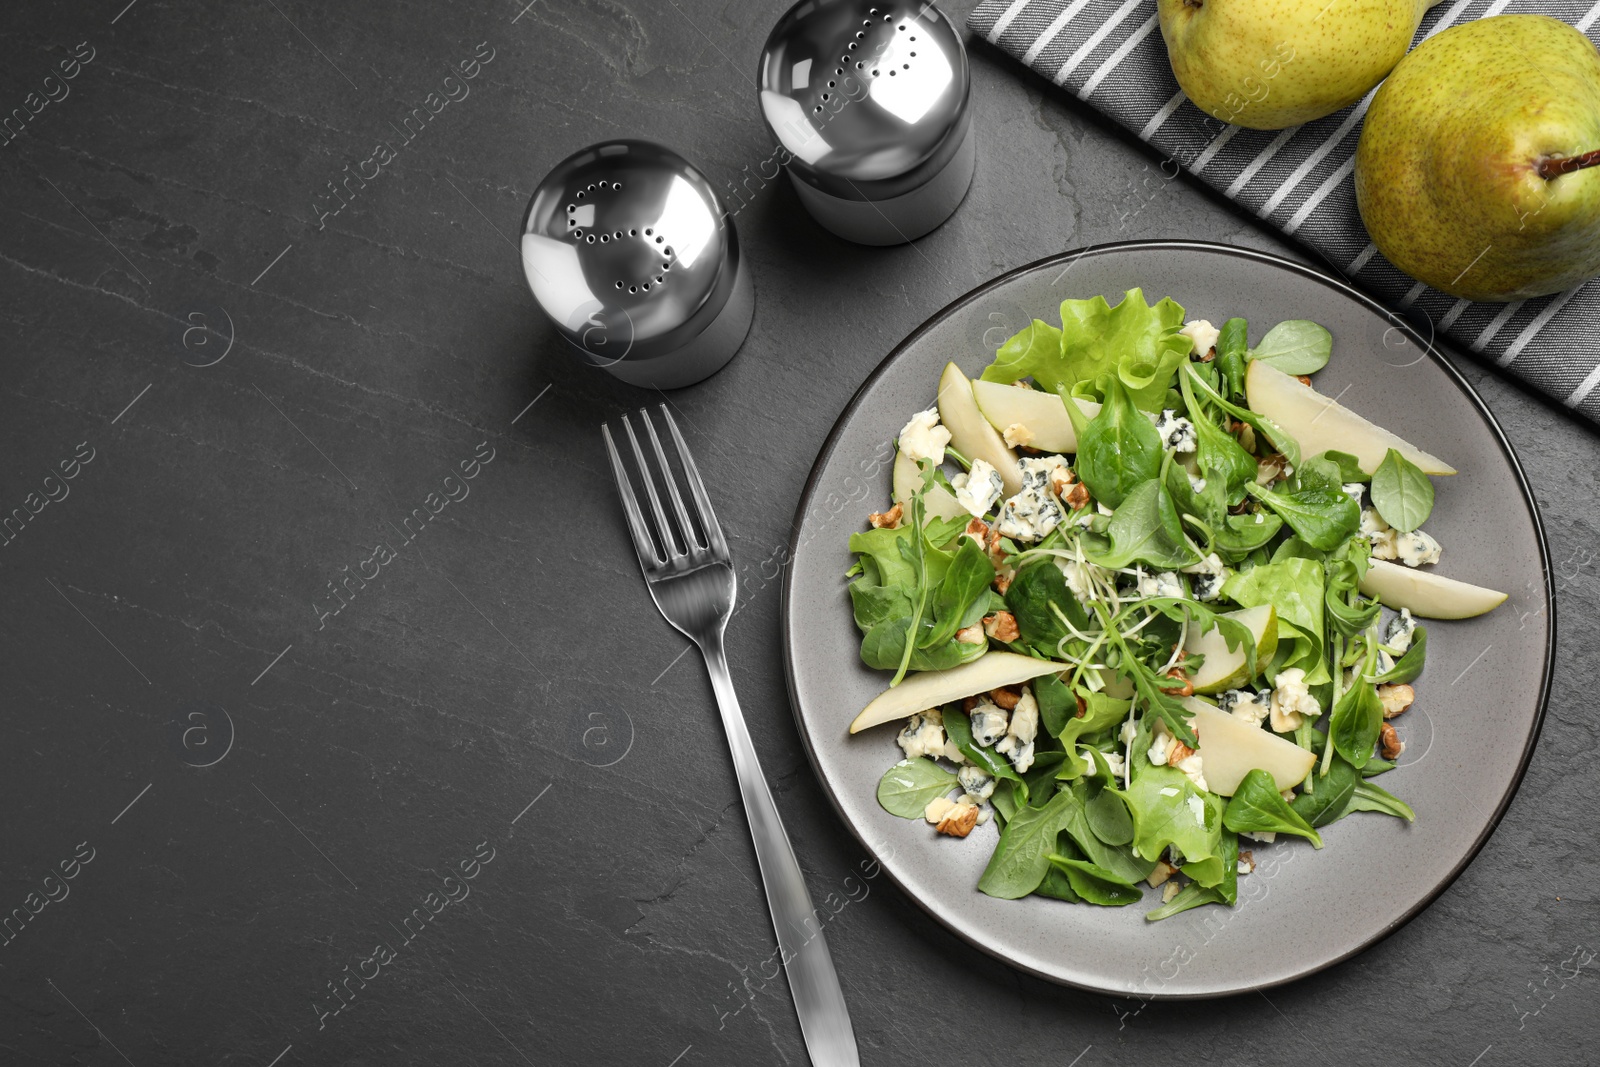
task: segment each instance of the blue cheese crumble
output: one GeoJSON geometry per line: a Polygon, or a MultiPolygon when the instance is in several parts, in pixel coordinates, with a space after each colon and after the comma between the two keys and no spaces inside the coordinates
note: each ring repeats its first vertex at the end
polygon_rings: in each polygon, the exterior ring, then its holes
{"type": "Polygon", "coordinates": [[[1058,455],[1021,459],[1022,488],[1017,494],[1007,499],[1001,507],[997,528],[1001,534],[1014,540],[1035,541],[1044,539],[1066,516],[1051,487],[1052,471],[1068,468],[1065,459],[1058,455]]]}
{"type": "Polygon", "coordinates": [[[942,713],[936,709],[913,714],[896,739],[905,754],[907,760],[924,756],[935,758],[945,755],[946,740],[943,728],[942,713]]]}
{"type": "Polygon", "coordinates": [[[1003,479],[999,472],[986,460],[979,458],[973,460],[971,469],[966,475],[962,483],[955,491],[957,503],[970,514],[976,517],[983,517],[993,508],[1003,492],[1003,479]]]}
{"type": "Polygon", "coordinates": [[[1162,440],[1164,447],[1175,452],[1182,453],[1195,452],[1197,448],[1197,435],[1193,424],[1187,419],[1177,415],[1175,409],[1164,409],[1156,421],[1156,429],[1162,440]]]}
{"type": "Polygon", "coordinates": [[[897,441],[899,450],[913,461],[931,460],[936,467],[943,463],[945,450],[951,439],[950,431],[940,423],[937,409],[929,409],[913,416],[900,431],[897,441]]]}
{"type": "Polygon", "coordinates": [[[1005,736],[1008,725],[1008,718],[1005,712],[989,700],[985,699],[979,702],[969,714],[972,736],[975,743],[982,747],[992,747],[1005,736]]]}
{"type": "Polygon", "coordinates": [[[1389,620],[1384,631],[1384,644],[1402,654],[1409,649],[1414,636],[1416,623],[1408,608],[1402,608],[1400,614],[1389,620]]]}

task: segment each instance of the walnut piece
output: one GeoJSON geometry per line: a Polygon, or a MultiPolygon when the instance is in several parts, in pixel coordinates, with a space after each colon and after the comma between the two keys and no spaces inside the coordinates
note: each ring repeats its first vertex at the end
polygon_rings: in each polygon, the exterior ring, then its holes
{"type": "Polygon", "coordinates": [[[973,644],[985,644],[987,640],[982,623],[958,630],[955,635],[955,640],[960,643],[973,644]]]}
{"type": "Polygon", "coordinates": [[[1383,716],[1386,720],[1396,717],[1408,709],[1415,700],[1415,689],[1408,684],[1382,684],[1377,687],[1377,694],[1383,707],[1383,716]]]}
{"type": "Polygon", "coordinates": [[[869,514],[869,521],[872,527],[879,529],[897,529],[900,525],[903,516],[904,508],[903,502],[897,502],[887,512],[869,514]]]}
{"type": "Polygon", "coordinates": [[[1167,757],[1167,766],[1175,766],[1188,757],[1194,755],[1195,751],[1183,742],[1175,738],[1171,743],[1167,757]]]}
{"type": "Polygon", "coordinates": [[[937,832],[954,837],[966,837],[976,825],[979,813],[979,807],[962,801],[953,805],[942,817],[936,825],[937,832]]]}
{"type": "Polygon", "coordinates": [[[1147,878],[1147,884],[1152,888],[1159,888],[1171,878],[1178,873],[1178,869],[1164,860],[1160,860],[1147,878]]]}
{"type": "Polygon", "coordinates": [[[989,698],[1000,708],[1008,711],[1014,709],[1020,701],[1020,694],[1009,688],[998,688],[990,691],[989,698]]]}
{"type": "Polygon", "coordinates": [[[1164,676],[1177,682],[1177,685],[1170,687],[1162,687],[1160,691],[1170,696],[1181,697],[1192,696],[1194,692],[1193,681],[1186,674],[1181,666],[1176,666],[1165,672],[1164,676]]]}
{"type": "Polygon", "coordinates": [[[1086,486],[1080,482],[1074,482],[1064,494],[1059,494],[1062,501],[1069,508],[1075,511],[1088,506],[1090,499],[1090,495],[1086,486]]]}
{"type": "Polygon", "coordinates": [[[1309,375],[1295,375],[1296,379],[1304,385],[1308,387],[1312,386],[1312,381],[1309,375]]]}
{"type": "Polygon", "coordinates": [[[1014,615],[1010,612],[1002,611],[985,617],[982,621],[983,631],[990,637],[1003,642],[1013,642],[1019,639],[1020,631],[1014,615]]]}
{"type": "Polygon", "coordinates": [[[1398,735],[1394,727],[1386,721],[1381,728],[1379,746],[1382,757],[1387,760],[1394,760],[1404,751],[1405,745],[1398,735]]]}

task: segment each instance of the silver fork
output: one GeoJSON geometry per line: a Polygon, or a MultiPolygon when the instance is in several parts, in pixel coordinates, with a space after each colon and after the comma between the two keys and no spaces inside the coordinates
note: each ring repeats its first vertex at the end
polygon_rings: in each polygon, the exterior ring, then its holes
{"type": "Polygon", "coordinates": [[[654,425],[644,408],[639,412],[678,524],[671,527],[643,449],[626,414],[621,419],[645,487],[661,548],[657,550],[608,425],[601,428],[628,524],[649,590],[663,617],[697,644],[706,662],[727,735],[777,938],[810,1058],[817,1067],[858,1067],[858,1052],[841,986],[801,871],[756,756],[727,667],[723,636],[735,602],[736,579],[727,545],[695,463],[670,413],[663,404],[660,409],[680,459],[704,538],[697,535],[654,425]]]}

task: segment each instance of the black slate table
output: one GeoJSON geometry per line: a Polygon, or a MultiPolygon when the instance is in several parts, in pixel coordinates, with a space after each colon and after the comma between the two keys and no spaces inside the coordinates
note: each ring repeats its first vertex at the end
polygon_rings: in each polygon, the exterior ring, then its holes
{"type": "Polygon", "coordinates": [[[601,420],[657,398],[575,364],[531,304],[512,243],[524,203],[548,166],[595,139],[645,135],[673,145],[742,197],[737,222],[759,293],[754,329],[740,357],[711,381],[669,396],[712,487],[740,568],[742,604],[729,649],[749,722],[815,896],[847,899],[827,928],[867,1064],[1418,1063],[1484,1067],[1592,1062],[1597,995],[1596,525],[1600,445],[1592,431],[1467,360],[1458,360],[1517,442],[1548,524],[1560,593],[1560,660],[1543,737],[1521,792],[1483,853],[1431,909],[1368,953],[1269,995],[1182,1004],[1105,999],[1025,978],[950,936],[873,870],[828,806],[800,749],[781,678],[778,579],[797,492],[836,413],[880,357],[927,316],[985,278],[1074,245],[1147,237],[1205,238],[1297,255],[1063,96],[977,42],[972,53],[981,160],[970,196],[952,222],[909,248],[862,250],[823,234],[784,184],[759,177],[770,151],[752,91],[755,56],[782,4],[544,0],[314,4],[301,0],[95,0],[5,7],[0,328],[5,357],[0,483],[4,734],[0,736],[0,1063],[9,1064],[801,1064],[806,1058],[782,979],[728,758],[700,664],[651,607],[622,527],[596,431],[601,420]],[[417,130],[402,118],[469,68],[474,74],[417,130]]]}

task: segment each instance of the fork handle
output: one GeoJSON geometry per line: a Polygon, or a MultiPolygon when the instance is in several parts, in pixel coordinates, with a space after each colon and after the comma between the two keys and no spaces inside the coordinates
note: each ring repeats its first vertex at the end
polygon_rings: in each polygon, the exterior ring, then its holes
{"type": "Polygon", "coordinates": [[[859,1067],[858,1050],[839,980],[800,868],[752,744],[727,665],[720,631],[701,643],[731,751],[777,938],[808,1052],[815,1067],[859,1067]]]}

